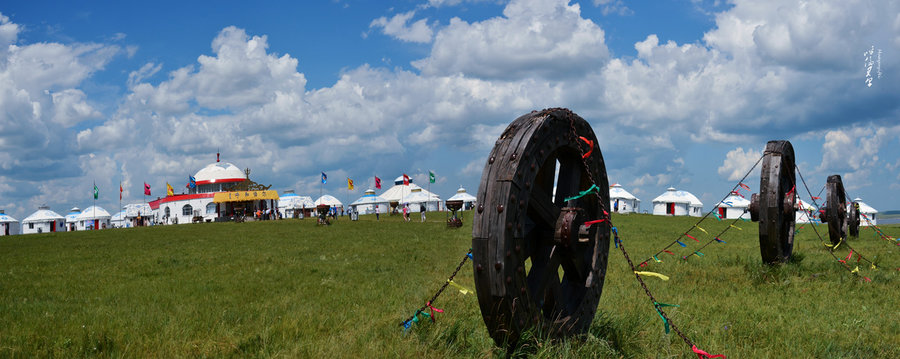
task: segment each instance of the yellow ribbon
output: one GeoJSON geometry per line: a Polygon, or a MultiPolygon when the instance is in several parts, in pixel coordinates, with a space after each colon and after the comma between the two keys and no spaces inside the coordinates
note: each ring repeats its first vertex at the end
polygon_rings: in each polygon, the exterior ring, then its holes
{"type": "Polygon", "coordinates": [[[696,228],[705,233],[708,235],[709,233],[704,229],[698,226],[696,228]]]}
{"type": "Polygon", "coordinates": [[[464,295],[471,293],[473,293],[473,291],[462,286],[458,284],[451,280],[448,280],[449,284],[457,288],[461,294],[462,293],[464,295]]]}
{"type": "Polygon", "coordinates": [[[859,273],[859,267],[857,266],[856,265],[855,269],[852,270],[851,273],[859,273]]]}
{"type": "Polygon", "coordinates": [[[871,269],[873,270],[877,270],[877,268],[875,264],[873,262],[871,265],[871,269]]]}
{"type": "Polygon", "coordinates": [[[743,230],[739,227],[732,225],[734,224],[729,224],[729,226],[741,231],[743,230]]]}
{"type": "Polygon", "coordinates": [[[670,278],[668,276],[658,273],[654,272],[642,271],[634,271],[634,273],[639,275],[646,276],[651,276],[659,278],[667,282],[670,278]]]}

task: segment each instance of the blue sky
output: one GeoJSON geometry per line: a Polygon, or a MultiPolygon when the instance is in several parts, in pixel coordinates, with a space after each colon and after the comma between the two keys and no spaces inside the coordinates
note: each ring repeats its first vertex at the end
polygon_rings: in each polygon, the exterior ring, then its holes
{"type": "Polygon", "coordinates": [[[841,174],[849,193],[880,210],[900,209],[900,90],[897,83],[900,43],[900,4],[888,1],[629,1],[615,0],[495,1],[431,0],[386,2],[341,0],[251,4],[239,1],[150,3],[31,1],[0,5],[0,208],[22,220],[42,203],[59,212],[90,205],[93,181],[102,189],[99,205],[111,210],[118,207],[117,186],[124,182],[126,203],[140,201],[145,180],[161,195],[167,181],[177,188],[221,151],[224,160],[252,170],[251,178],[279,189],[317,196],[319,172],[330,174],[326,191],[343,200],[357,198],[375,174],[388,181],[406,172],[423,184],[430,169],[439,176],[432,190],[447,199],[461,185],[475,193],[487,153],[504,127],[520,114],[547,107],[568,107],[590,121],[599,138],[610,178],[643,199],[643,209],[669,185],[695,193],[710,209],[758,158],[768,139],[789,139],[794,144],[799,166],[814,192],[821,188],[828,174],[841,174]],[[349,175],[358,189],[348,194],[343,185],[349,175]]]}

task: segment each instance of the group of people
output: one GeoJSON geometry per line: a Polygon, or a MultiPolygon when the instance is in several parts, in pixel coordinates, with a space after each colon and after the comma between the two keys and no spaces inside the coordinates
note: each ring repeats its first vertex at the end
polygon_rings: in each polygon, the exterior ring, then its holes
{"type": "MultiPolygon", "coordinates": [[[[409,207],[409,203],[403,205],[403,216],[405,221],[408,222],[410,221],[410,213],[411,211],[409,207]]],[[[420,207],[421,222],[425,222],[426,220],[426,206],[421,204],[420,203],[419,209],[420,207]]]]}
{"type": "Polygon", "coordinates": [[[258,208],[254,214],[254,218],[257,220],[274,220],[282,218],[282,214],[276,209],[268,208],[264,210],[258,208]]]}

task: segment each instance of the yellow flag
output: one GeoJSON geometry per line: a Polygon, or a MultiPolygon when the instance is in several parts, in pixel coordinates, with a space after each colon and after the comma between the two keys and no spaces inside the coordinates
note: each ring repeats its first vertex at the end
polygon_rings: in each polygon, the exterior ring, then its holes
{"type": "Polygon", "coordinates": [[[174,190],[172,186],[167,182],[166,184],[167,188],[167,195],[169,196],[173,196],[174,194],[174,190]]]}
{"type": "Polygon", "coordinates": [[[634,271],[636,274],[644,276],[651,276],[659,278],[667,282],[670,278],[668,276],[658,273],[654,272],[642,271],[634,271]]]}
{"type": "Polygon", "coordinates": [[[352,179],[348,177],[347,180],[348,191],[349,190],[353,190],[354,188],[353,180],[352,179]]]}

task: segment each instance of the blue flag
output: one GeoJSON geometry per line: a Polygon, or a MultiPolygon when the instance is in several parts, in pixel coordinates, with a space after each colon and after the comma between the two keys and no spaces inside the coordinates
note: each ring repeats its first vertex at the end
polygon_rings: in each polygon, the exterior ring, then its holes
{"type": "Polygon", "coordinates": [[[196,188],[197,184],[194,176],[189,176],[189,186],[191,189],[196,188]]]}
{"type": "Polygon", "coordinates": [[[325,184],[327,181],[327,176],[324,171],[323,173],[322,171],[321,176],[321,180],[322,184],[325,184]]]}

